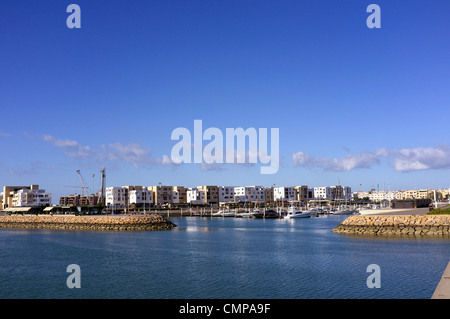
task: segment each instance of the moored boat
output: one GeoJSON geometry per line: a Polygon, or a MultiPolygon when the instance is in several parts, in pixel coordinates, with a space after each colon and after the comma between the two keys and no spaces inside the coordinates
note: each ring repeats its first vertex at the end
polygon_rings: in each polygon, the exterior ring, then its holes
{"type": "Polygon", "coordinates": [[[246,211],[242,213],[238,213],[237,212],[236,217],[247,218],[251,218],[254,213],[255,212],[248,211],[246,211]]]}
{"type": "Polygon", "coordinates": [[[303,211],[299,210],[295,207],[291,205],[291,206],[288,207],[287,214],[283,217],[286,219],[306,218],[308,218],[312,216],[314,214],[316,214],[316,211],[303,211]]]}
{"type": "Polygon", "coordinates": [[[236,213],[234,212],[223,210],[219,210],[218,212],[214,213],[211,214],[212,217],[235,217],[236,213]]]}
{"type": "Polygon", "coordinates": [[[252,217],[255,218],[280,218],[280,214],[273,210],[267,210],[265,211],[257,211],[253,212],[253,213],[252,217]]]}

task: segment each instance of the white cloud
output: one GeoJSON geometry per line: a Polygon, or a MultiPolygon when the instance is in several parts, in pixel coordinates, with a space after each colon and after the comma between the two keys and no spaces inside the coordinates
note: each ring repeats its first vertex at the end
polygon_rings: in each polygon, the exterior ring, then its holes
{"type": "Polygon", "coordinates": [[[87,146],[80,145],[77,141],[66,139],[58,139],[50,135],[44,135],[42,138],[43,140],[52,144],[56,147],[65,149],[64,154],[69,157],[77,159],[84,159],[92,157],[97,158],[96,151],[87,146]]]}
{"type": "Polygon", "coordinates": [[[93,148],[89,146],[79,144],[77,141],[68,139],[59,139],[49,135],[43,135],[42,140],[50,143],[56,147],[62,149],[65,156],[76,159],[83,160],[87,160],[115,162],[124,162],[132,165],[137,168],[147,167],[153,165],[176,165],[166,154],[161,158],[152,158],[151,150],[143,146],[136,143],[124,144],[117,142],[106,145],[102,144],[97,148],[93,148]]]}
{"type": "Polygon", "coordinates": [[[18,169],[9,168],[8,171],[11,176],[32,175],[39,173],[41,170],[45,169],[50,170],[55,168],[56,167],[50,165],[46,165],[41,161],[36,161],[31,163],[29,168],[16,168],[18,169]]]}
{"type": "Polygon", "coordinates": [[[450,169],[450,147],[447,145],[441,145],[437,147],[428,147],[406,148],[398,150],[389,150],[385,148],[381,148],[374,152],[367,152],[350,154],[340,158],[316,158],[307,153],[300,151],[292,154],[292,159],[294,166],[307,167],[319,167],[326,171],[348,171],[359,168],[370,168],[380,163],[381,159],[386,157],[396,171],[403,172],[436,169],[450,169]]]}
{"type": "Polygon", "coordinates": [[[146,165],[154,164],[154,161],[151,157],[150,151],[142,146],[138,144],[134,143],[126,145],[119,143],[113,143],[108,145],[109,149],[108,151],[107,158],[112,161],[122,161],[127,162],[133,165],[134,167],[139,168],[146,165]]]}
{"type": "Polygon", "coordinates": [[[373,165],[379,163],[379,159],[377,155],[371,152],[350,154],[344,157],[340,158],[316,158],[307,153],[305,153],[300,151],[292,154],[292,159],[294,163],[294,166],[311,167],[318,167],[322,168],[326,171],[349,171],[358,168],[369,168],[373,165]]]}
{"type": "Polygon", "coordinates": [[[393,158],[393,166],[395,170],[404,172],[409,171],[436,169],[450,169],[450,147],[447,145],[441,145],[435,148],[431,147],[421,147],[405,149],[386,151],[380,152],[383,156],[393,158]]]}
{"type": "Polygon", "coordinates": [[[210,164],[202,162],[200,165],[200,170],[203,171],[221,171],[223,170],[222,166],[217,163],[210,163],[210,164]]]}

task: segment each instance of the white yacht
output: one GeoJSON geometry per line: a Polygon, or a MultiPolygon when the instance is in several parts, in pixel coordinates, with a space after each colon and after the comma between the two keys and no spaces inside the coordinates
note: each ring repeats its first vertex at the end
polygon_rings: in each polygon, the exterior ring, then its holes
{"type": "Polygon", "coordinates": [[[234,212],[223,210],[219,210],[218,212],[211,214],[211,216],[216,217],[233,217],[237,214],[234,212]]]}
{"type": "Polygon", "coordinates": [[[283,217],[286,219],[303,218],[307,218],[311,217],[311,213],[307,211],[304,212],[298,209],[291,205],[290,207],[289,205],[286,215],[283,217]]]}
{"type": "Polygon", "coordinates": [[[248,211],[244,211],[246,212],[236,214],[236,217],[249,218],[251,218],[254,213],[255,212],[248,211]]]}

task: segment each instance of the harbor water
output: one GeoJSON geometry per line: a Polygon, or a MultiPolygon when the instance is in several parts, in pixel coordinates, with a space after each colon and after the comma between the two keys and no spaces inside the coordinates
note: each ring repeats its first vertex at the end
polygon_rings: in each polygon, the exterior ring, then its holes
{"type": "Polygon", "coordinates": [[[196,217],[170,218],[178,226],[172,231],[141,231],[129,232],[107,231],[21,230],[0,229],[0,298],[30,299],[37,298],[166,299],[221,299],[226,298],[267,299],[427,299],[431,297],[450,259],[450,240],[446,238],[416,238],[412,237],[386,238],[345,236],[331,232],[347,216],[323,216],[296,220],[231,218],[208,218],[196,217]],[[81,288],[68,288],[66,281],[71,274],[66,269],[71,264],[79,265],[81,288]],[[367,269],[372,263],[379,266],[380,288],[369,288],[366,281],[371,274],[367,269]]]}

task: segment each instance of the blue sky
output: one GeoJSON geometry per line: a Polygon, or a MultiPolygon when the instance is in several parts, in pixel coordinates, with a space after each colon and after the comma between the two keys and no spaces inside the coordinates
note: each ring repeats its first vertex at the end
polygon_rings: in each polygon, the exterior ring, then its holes
{"type": "Polygon", "coordinates": [[[425,188],[450,187],[450,144],[448,134],[450,95],[450,26],[448,1],[363,1],[359,0],[331,1],[223,1],[21,1],[3,0],[0,4],[0,148],[0,185],[38,184],[54,194],[54,203],[60,195],[81,191],[67,186],[80,186],[76,170],[80,169],[90,187],[99,188],[99,170],[106,166],[108,186],[168,184],[192,187],[198,185],[301,185],[320,186],[340,184],[351,186],[353,190],[425,188]],[[192,129],[195,119],[203,120],[203,128],[280,128],[280,166],[278,174],[260,175],[260,165],[225,164],[210,166],[195,164],[173,165],[169,159],[174,142],[169,138],[176,127],[192,129]],[[67,5],[77,3],[81,9],[81,29],[70,29],[66,27],[67,5]],[[381,29],[368,29],[366,8],[373,2],[381,7],[381,29]]]}

